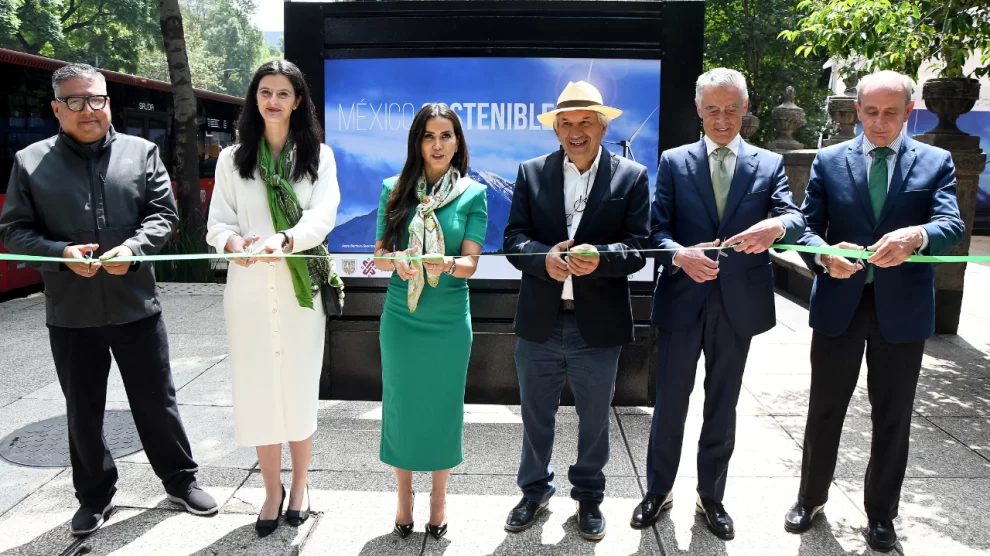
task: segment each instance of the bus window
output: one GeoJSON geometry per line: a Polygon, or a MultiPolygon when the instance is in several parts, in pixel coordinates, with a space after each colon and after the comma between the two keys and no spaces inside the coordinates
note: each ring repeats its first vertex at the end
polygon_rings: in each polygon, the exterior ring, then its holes
{"type": "Polygon", "coordinates": [[[152,118],[150,118],[148,122],[148,135],[146,138],[156,144],[159,148],[160,157],[163,161],[167,160],[167,125],[165,121],[152,118]]]}
{"type": "Polygon", "coordinates": [[[199,147],[200,169],[202,178],[211,178],[215,177],[215,168],[220,152],[225,146],[229,146],[232,141],[231,134],[223,132],[213,131],[208,131],[200,134],[199,143],[199,147]]]}
{"type": "Polygon", "coordinates": [[[145,137],[144,124],[143,119],[134,117],[125,117],[124,132],[125,134],[139,137],[145,137]]]}

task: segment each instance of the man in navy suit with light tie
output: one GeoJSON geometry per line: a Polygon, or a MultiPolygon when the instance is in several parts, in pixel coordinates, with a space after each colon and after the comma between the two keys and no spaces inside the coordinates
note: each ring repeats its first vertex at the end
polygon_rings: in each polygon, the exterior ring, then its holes
{"type": "Polygon", "coordinates": [[[793,533],[807,531],[825,503],[833,476],[844,417],[858,378],[865,349],[873,429],[871,455],[865,481],[865,507],[868,518],[868,542],[875,550],[890,551],[897,541],[893,525],[907,462],[912,407],[926,339],[934,334],[934,269],[927,263],[902,263],[914,253],[937,255],[946,253],[961,240],[964,228],[956,201],[954,168],[949,152],[910,139],[901,133],[913,106],[913,84],[906,76],[886,70],[860,80],[856,107],[864,133],[855,139],[820,150],[814,162],[803,208],[808,225],[800,244],[876,251],[865,263],[826,255],[804,257],[817,274],[811,296],[810,325],[814,330],[811,348],[811,390],[798,501],[785,516],[785,528],[793,533]]]}
{"type": "Polygon", "coordinates": [[[738,71],[718,67],[698,77],[695,102],[706,133],[702,141],[664,152],[660,159],[655,197],[652,204],[652,247],[677,250],[658,255],[662,266],[655,290],[652,323],[658,328],[656,398],[647,459],[648,492],[635,510],[630,524],[635,528],[650,526],[672,503],[672,489],[680,458],[685,420],[700,354],[705,353],[705,391],[704,422],[698,445],[697,513],[704,515],[709,529],[722,539],[734,538],[734,524],[722,504],[729,461],[735,442],[735,412],[751,338],[772,328],[776,323],[771,262],[767,250],[774,242],[793,243],[804,233],[805,223],[790,194],[781,156],[745,143],[738,134],[749,103],[745,79],[738,71]],[[717,247],[722,244],[736,247],[724,250],[691,250],[684,247],[717,247]]]}

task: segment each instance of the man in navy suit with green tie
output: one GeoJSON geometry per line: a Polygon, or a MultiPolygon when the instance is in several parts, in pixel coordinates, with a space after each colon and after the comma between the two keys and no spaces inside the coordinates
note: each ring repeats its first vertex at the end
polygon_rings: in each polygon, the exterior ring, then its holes
{"type": "Polygon", "coordinates": [[[811,389],[798,500],[785,516],[785,529],[798,533],[808,530],[825,505],[833,476],[844,417],[856,385],[865,351],[872,425],[871,455],[865,478],[865,508],[868,519],[868,542],[873,549],[889,552],[897,541],[893,525],[907,462],[912,408],[926,340],[934,333],[934,270],[930,263],[904,263],[913,254],[937,255],[946,253],[961,240],[964,228],[956,201],[954,167],[949,152],[910,139],[901,132],[913,107],[913,84],[906,76],[886,70],[860,80],[856,106],[864,134],[846,142],[820,150],[814,162],[803,208],[808,227],[799,244],[814,246],[830,246],[875,252],[867,261],[827,255],[804,257],[816,274],[810,305],[810,325],[814,329],[811,347],[811,389]]]}

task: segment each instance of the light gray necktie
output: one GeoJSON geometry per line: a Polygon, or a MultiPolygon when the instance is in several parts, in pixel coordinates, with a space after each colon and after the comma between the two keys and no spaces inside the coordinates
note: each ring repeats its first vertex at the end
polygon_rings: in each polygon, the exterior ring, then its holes
{"type": "Polygon", "coordinates": [[[715,171],[712,176],[712,180],[718,218],[722,218],[724,209],[731,184],[731,179],[728,167],[725,162],[725,158],[731,151],[726,147],[720,147],[713,151],[716,163],[715,171]]]}

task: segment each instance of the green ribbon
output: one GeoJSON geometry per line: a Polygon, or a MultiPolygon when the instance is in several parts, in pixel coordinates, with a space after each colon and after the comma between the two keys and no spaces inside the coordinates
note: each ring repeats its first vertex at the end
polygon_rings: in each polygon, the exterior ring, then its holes
{"type": "MultiPolygon", "coordinates": [[[[150,255],[109,258],[101,261],[97,259],[77,259],[0,253],[0,261],[45,262],[65,263],[114,262],[146,262],[250,258],[259,259],[301,259],[318,257],[301,253],[287,254],[213,253],[191,254],[150,255]]],[[[819,247],[772,244],[772,249],[845,257],[852,259],[869,259],[875,252],[864,250],[853,250],[835,247],[819,247]]],[[[928,263],[949,263],[990,262],[990,256],[985,255],[975,256],[935,256],[913,255],[905,262],[928,263]]],[[[648,253],[671,252],[681,250],[719,251],[731,249],[735,246],[720,246],[718,247],[692,247],[665,249],[641,249],[613,250],[609,252],[633,252],[648,253]]],[[[438,255],[386,256],[377,256],[372,258],[383,260],[439,260],[444,257],[438,255]]],[[[545,256],[550,253],[540,252],[538,253],[494,253],[475,255],[480,257],[537,256],[545,256]]],[[[561,254],[596,257],[599,253],[580,250],[563,251],[561,254]]],[[[372,255],[371,253],[348,253],[343,255],[355,256],[372,255]]]]}

